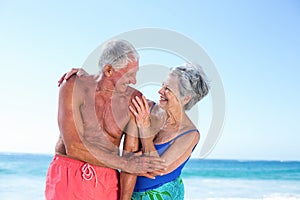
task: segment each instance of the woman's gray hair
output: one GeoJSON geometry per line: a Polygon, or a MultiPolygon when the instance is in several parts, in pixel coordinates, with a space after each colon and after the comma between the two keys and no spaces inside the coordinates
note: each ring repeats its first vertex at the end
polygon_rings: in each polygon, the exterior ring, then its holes
{"type": "Polygon", "coordinates": [[[125,67],[129,62],[138,61],[139,59],[139,55],[136,50],[133,46],[132,44],[125,40],[111,40],[106,43],[102,46],[99,64],[100,71],[101,73],[105,65],[110,64],[114,69],[118,70],[125,67]]]}
{"type": "Polygon", "coordinates": [[[192,97],[190,100],[184,107],[185,110],[189,110],[199,101],[208,94],[210,88],[209,87],[208,83],[207,78],[201,66],[197,64],[191,63],[188,63],[172,68],[170,74],[177,76],[179,80],[178,86],[180,94],[182,97],[186,97],[190,96],[192,97]]]}

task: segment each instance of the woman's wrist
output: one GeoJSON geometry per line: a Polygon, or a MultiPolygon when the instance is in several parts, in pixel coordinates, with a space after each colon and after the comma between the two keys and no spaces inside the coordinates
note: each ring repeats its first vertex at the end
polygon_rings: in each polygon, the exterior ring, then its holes
{"type": "Polygon", "coordinates": [[[153,137],[150,137],[146,138],[141,138],[142,149],[144,153],[148,153],[153,151],[157,151],[156,150],[153,143],[153,137]]]}
{"type": "Polygon", "coordinates": [[[139,130],[139,137],[142,139],[146,138],[145,139],[151,138],[150,139],[152,138],[153,140],[153,136],[152,135],[150,126],[147,127],[143,126],[138,128],[139,130]]]}
{"type": "Polygon", "coordinates": [[[148,138],[147,139],[143,139],[141,140],[142,146],[142,150],[145,155],[150,156],[159,156],[157,152],[153,143],[152,139],[148,138]]]}
{"type": "Polygon", "coordinates": [[[151,121],[150,116],[147,116],[146,118],[139,122],[138,120],[137,125],[140,130],[141,129],[146,129],[150,127],[151,121]]]}

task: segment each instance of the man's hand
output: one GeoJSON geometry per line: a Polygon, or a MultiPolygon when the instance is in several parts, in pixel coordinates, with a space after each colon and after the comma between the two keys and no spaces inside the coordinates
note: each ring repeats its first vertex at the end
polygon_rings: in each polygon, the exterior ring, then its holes
{"type": "Polygon", "coordinates": [[[141,174],[141,175],[153,178],[155,174],[156,175],[159,175],[166,169],[165,160],[161,158],[152,156],[148,156],[142,155],[142,151],[138,153],[126,153],[127,161],[127,163],[125,171],[129,173],[136,174],[141,174]]]}

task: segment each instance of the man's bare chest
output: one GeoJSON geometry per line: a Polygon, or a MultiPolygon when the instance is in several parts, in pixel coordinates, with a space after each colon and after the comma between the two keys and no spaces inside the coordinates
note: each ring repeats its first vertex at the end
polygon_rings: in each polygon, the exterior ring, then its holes
{"type": "Polygon", "coordinates": [[[82,106],[82,116],[84,124],[84,128],[88,130],[95,130],[104,131],[111,136],[117,138],[121,137],[126,126],[129,120],[129,110],[127,105],[128,103],[122,99],[105,98],[99,95],[92,98],[87,98],[82,106]]]}

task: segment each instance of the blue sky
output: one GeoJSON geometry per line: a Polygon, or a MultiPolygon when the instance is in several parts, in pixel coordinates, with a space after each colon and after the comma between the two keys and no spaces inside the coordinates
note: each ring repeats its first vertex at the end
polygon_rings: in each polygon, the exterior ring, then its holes
{"type": "MultiPolygon", "coordinates": [[[[203,48],[215,64],[223,82],[226,98],[226,118],[221,138],[208,158],[242,159],[293,160],[300,160],[300,105],[300,86],[299,82],[300,66],[300,1],[185,1],[150,1],[142,3],[138,1],[119,1],[111,2],[87,1],[83,3],[52,1],[2,1],[0,7],[1,36],[0,41],[1,90],[0,141],[0,151],[13,152],[53,153],[55,143],[59,133],[56,121],[58,90],[56,82],[61,75],[72,67],[80,67],[90,53],[100,44],[111,37],[123,32],[146,27],[153,27],[173,30],[189,37],[203,48]]],[[[173,66],[174,61],[163,61],[173,66]]],[[[209,105],[209,96],[203,105],[209,105]]]]}

